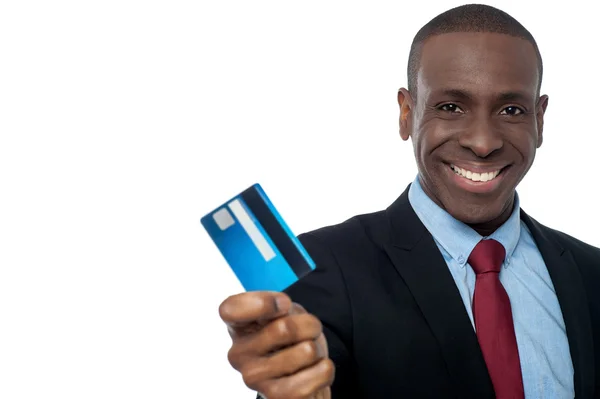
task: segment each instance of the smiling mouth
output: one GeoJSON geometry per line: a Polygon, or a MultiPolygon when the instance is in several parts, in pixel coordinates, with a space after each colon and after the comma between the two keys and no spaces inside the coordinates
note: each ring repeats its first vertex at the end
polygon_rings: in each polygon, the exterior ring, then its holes
{"type": "Polygon", "coordinates": [[[497,177],[506,167],[491,171],[487,172],[473,172],[467,169],[461,168],[457,166],[450,164],[450,168],[458,175],[471,181],[476,182],[488,182],[493,180],[497,178],[497,177]]]}

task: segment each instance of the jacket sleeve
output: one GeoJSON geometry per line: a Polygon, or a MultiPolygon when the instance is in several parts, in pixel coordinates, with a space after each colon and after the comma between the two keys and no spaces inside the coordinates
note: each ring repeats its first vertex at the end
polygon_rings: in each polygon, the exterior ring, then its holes
{"type": "Polygon", "coordinates": [[[310,313],[316,316],[322,323],[324,332],[328,345],[329,355],[336,367],[335,378],[332,388],[332,399],[343,398],[358,398],[358,388],[354,362],[352,355],[352,315],[348,294],[341,269],[334,255],[323,238],[319,237],[318,233],[306,233],[298,237],[316,264],[316,269],[306,275],[286,290],[291,299],[301,305],[310,313]]]}
{"type": "MultiPolygon", "coordinates": [[[[317,233],[305,233],[298,237],[302,244],[316,264],[315,270],[302,277],[285,291],[293,301],[301,305],[310,313],[314,315],[321,321],[328,346],[329,356],[335,365],[335,378],[332,387],[332,399],[360,398],[354,362],[352,355],[352,316],[348,295],[339,264],[336,260],[334,255],[326,244],[324,239],[319,237],[317,233]]],[[[269,399],[261,397],[259,393],[256,399],[269,399]]]]}

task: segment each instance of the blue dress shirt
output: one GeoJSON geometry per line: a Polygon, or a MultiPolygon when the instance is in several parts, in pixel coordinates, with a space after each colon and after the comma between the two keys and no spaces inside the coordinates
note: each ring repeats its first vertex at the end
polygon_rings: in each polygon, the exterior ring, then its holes
{"type": "MultiPolygon", "coordinates": [[[[510,299],[526,398],[555,399],[574,398],[573,368],[564,321],[552,282],[542,257],[527,227],[520,219],[520,202],[516,194],[514,209],[509,219],[489,237],[501,242],[506,250],[506,257],[499,278],[510,299]]],[[[470,227],[454,218],[430,199],[423,190],[417,177],[409,189],[409,201],[421,221],[432,235],[446,262],[458,289],[474,328],[472,301],[476,277],[467,260],[475,246],[483,237],[470,227]]]]}

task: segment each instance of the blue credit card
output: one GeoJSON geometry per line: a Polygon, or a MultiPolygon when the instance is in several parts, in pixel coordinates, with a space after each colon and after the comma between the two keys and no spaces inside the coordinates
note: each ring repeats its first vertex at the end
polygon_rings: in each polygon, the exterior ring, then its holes
{"type": "Polygon", "coordinates": [[[303,246],[284,221],[259,184],[255,184],[242,192],[202,218],[201,223],[210,236],[246,291],[282,291],[316,268],[315,264],[303,246]]]}

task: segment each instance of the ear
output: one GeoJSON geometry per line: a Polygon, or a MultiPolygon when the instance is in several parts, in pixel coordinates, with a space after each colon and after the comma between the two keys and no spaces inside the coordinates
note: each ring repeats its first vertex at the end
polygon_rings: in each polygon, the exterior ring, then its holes
{"type": "Polygon", "coordinates": [[[539,99],[536,108],[536,116],[538,128],[537,148],[541,147],[543,141],[543,137],[544,117],[548,104],[549,99],[548,95],[542,95],[539,99]]]}
{"type": "Polygon", "coordinates": [[[400,88],[398,92],[398,103],[400,108],[399,129],[401,138],[405,141],[409,139],[410,135],[410,122],[409,118],[413,105],[413,101],[411,96],[408,90],[404,88],[400,88]]]}

